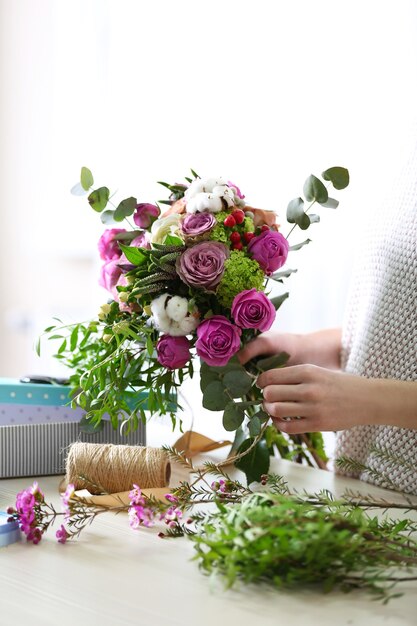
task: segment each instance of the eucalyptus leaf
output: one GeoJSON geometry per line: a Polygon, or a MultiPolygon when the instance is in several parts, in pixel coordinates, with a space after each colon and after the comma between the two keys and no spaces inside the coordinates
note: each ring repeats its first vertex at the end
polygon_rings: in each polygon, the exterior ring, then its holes
{"type": "Polygon", "coordinates": [[[307,230],[309,227],[311,223],[310,217],[305,212],[297,221],[297,225],[299,226],[301,230],[307,230]]]}
{"type": "Polygon", "coordinates": [[[102,431],[104,428],[104,420],[102,420],[98,423],[94,423],[90,418],[89,420],[86,416],[82,416],[79,422],[79,427],[81,432],[87,434],[95,434],[102,431]]]}
{"type": "Polygon", "coordinates": [[[349,171],[345,168],[341,167],[333,167],[328,169],[322,173],[322,177],[326,180],[330,181],[336,189],[340,190],[346,188],[349,184],[350,179],[349,175],[349,171]]]}
{"type": "Polygon", "coordinates": [[[261,422],[258,416],[254,415],[250,420],[248,425],[250,437],[254,437],[258,436],[261,430],[261,422]]]}
{"type": "Polygon", "coordinates": [[[230,397],[226,396],[224,387],[220,381],[213,381],[207,385],[203,393],[203,407],[209,410],[215,411],[219,411],[225,409],[227,405],[230,401],[230,397]]]}
{"type": "Polygon", "coordinates": [[[306,239],[306,240],[300,243],[289,247],[289,251],[296,251],[300,249],[311,242],[311,239],[306,239]]]}
{"type": "Polygon", "coordinates": [[[269,276],[270,279],[277,280],[281,280],[282,278],[286,278],[290,276],[292,274],[297,272],[299,270],[295,269],[288,269],[288,270],[277,272],[276,271],[273,275],[269,276]]]}
{"type": "Polygon", "coordinates": [[[286,216],[289,223],[297,223],[297,221],[304,213],[304,203],[303,198],[299,197],[290,201],[287,208],[287,212],[286,216]]]}
{"type": "Polygon", "coordinates": [[[71,194],[77,196],[85,196],[88,191],[88,189],[86,190],[82,187],[81,182],[79,182],[73,186],[70,191],[71,194]]]}
{"type": "Polygon", "coordinates": [[[121,201],[116,209],[114,213],[114,221],[121,221],[134,213],[137,203],[137,199],[134,197],[130,197],[121,201]]]}
{"type": "Polygon", "coordinates": [[[223,384],[228,390],[231,396],[235,398],[239,398],[243,396],[248,393],[253,383],[252,377],[248,375],[245,371],[236,370],[227,371],[223,378],[223,384]]]}
{"type": "Polygon", "coordinates": [[[287,352],[280,352],[279,354],[264,358],[256,361],[256,367],[261,371],[265,371],[276,368],[281,367],[286,364],[290,356],[287,352]]]}
{"type": "Polygon", "coordinates": [[[100,187],[92,192],[88,197],[88,201],[90,205],[95,211],[100,212],[105,208],[107,204],[109,199],[110,191],[107,187],[100,187]]]}
{"type": "Polygon", "coordinates": [[[224,411],[223,418],[223,427],[228,431],[235,431],[242,423],[244,419],[245,414],[243,410],[238,405],[233,402],[229,402],[226,407],[224,411]]]}
{"type": "Polygon", "coordinates": [[[114,210],[106,210],[101,213],[100,218],[103,224],[108,225],[114,224],[115,221],[114,216],[114,210]]]}
{"type": "Polygon", "coordinates": [[[303,191],[305,197],[309,202],[316,201],[320,203],[326,202],[328,198],[328,193],[326,188],[322,181],[315,176],[311,174],[306,180],[304,184],[303,191]]]}
{"type": "Polygon", "coordinates": [[[331,198],[329,197],[327,201],[324,203],[320,203],[321,205],[322,206],[326,208],[336,209],[338,207],[339,203],[340,202],[333,198],[331,198]]]}
{"type": "Polygon", "coordinates": [[[81,185],[84,190],[87,191],[91,188],[94,183],[93,175],[92,174],[90,170],[86,167],[82,167],[81,169],[80,180],[81,185]]]}
{"type": "Polygon", "coordinates": [[[220,381],[220,379],[219,375],[215,372],[210,370],[211,369],[203,370],[201,367],[200,372],[200,388],[203,393],[208,385],[212,382],[215,381],[220,381]]]}
{"type": "MultiPolygon", "coordinates": [[[[270,462],[270,455],[265,441],[261,440],[246,454],[240,459],[235,462],[236,467],[245,473],[248,485],[253,482],[260,481],[262,475],[268,473],[270,462]]],[[[239,454],[247,451],[253,443],[253,440],[247,438],[241,445],[238,450],[239,454]]]]}
{"type": "Polygon", "coordinates": [[[278,310],[285,300],[289,297],[289,293],[287,292],[272,298],[270,300],[276,310],[278,310]]]}
{"type": "Polygon", "coordinates": [[[320,216],[317,214],[309,214],[310,223],[319,223],[320,221],[320,216]]]}

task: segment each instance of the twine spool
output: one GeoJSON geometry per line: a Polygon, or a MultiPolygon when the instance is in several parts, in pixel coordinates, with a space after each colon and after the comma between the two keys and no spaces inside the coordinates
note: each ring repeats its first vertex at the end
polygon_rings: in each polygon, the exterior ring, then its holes
{"type": "Polygon", "coordinates": [[[107,493],[114,493],[131,490],[133,484],[137,484],[142,489],[168,486],[170,475],[170,464],[166,453],[162,449],[139,446],[100,444],[77,442],[70,447],[66,462],[66,478],[67,484],[73,483],[76,489],[88,489],[92,494],[107,493]]]}

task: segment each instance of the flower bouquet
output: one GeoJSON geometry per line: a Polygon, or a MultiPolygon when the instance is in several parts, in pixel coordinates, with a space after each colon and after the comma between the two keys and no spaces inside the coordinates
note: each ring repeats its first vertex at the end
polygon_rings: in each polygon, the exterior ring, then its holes
{"type": "MultiPolygon", "coordinates": [[[[198,366],[203,407],[213,411],[223,411],[223,428],[236,433],[231,454],[236,465],[246,473],[248,481],[257,480],[268,471],[270,454],[318,465],[326,460],[320,433],[289,436],[279,432],[270,423],[269,416],[262,408],[262,393],[255,385],[258,374],[268,369],[285,365],[289,355],[283,353],[241,365],[237,355],[241,347],[257,335],[271,328],[278,309],[288,296],[287,292],[270,298],[270,280],[282,283],[294,270],[284,268],[289,251],[300,249],[309,239],[290,247],[288,240],[280,231],[275,213],[249,206],[238,186],[224,178],[201,178],[193,170],[183,183],[162,183],[170,197],[155,204],[139,203],[133,196],[114,205],[107,187],[95,187],[90,169],[82,168],[80,181],[73,193],[88,193],[88,202],[108,227],[97,245],[103,264],[99,282],[112,296],[101,308],[97,319],[85,324],[74,324],[61,331],[52,325],[46,331],[50,337],[62,340],[56,356],[71,368],[70,382],[74,390],[74,403],[85,409],[88,426],[99,429],[103,414],[108,414],[115,428],[123,427],[128,432],[146,419],[145,409],[151,413],[170,414],[175,425],[179,388],[186,377],[193,377],[196,362],[198,366]],[[113,227],[124,222],[125,228],[113,227]]],[[[287,217],[292,232],[297,226],[303,231],[320,218],[308,212],[314,203],[335,209],[339,203],[329,196],[325,182],[339,190],[349,184],[348,170],[335,166],[322,173],[322,180],[312,174],[305,182],[302,197],[295,198],[288,204],[287,217]]]]}

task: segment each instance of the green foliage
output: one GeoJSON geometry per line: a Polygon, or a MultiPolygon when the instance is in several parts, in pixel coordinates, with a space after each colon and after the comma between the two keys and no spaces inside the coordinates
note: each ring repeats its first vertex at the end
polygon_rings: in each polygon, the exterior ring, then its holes
{"type": "Polygon", "coordinates": [[[92,192],[88,197],[88,201],[90,205],[95,211],[100,212],[106,207],[109,200],[110,190],[106,187],[100,187],[92,192]]]}
{"type": "Polygon", "coordinates": [[[403,531],[416,525],[406,520],[402,523],[370,517],[357,506],[343,500],[337,501],[328,493],[300,496],[288,493],[281,479],[271,477],[268,482],[272,491],[242,495],[238,504],[225,506],[220,499],[216,511],[196,517],[196,532],[188,537],[194,544],[200,567],[207,574],[220,576],[228,588],[240,581],[247,583],[265,583],[281,588],[319,587],[325,592],[337,589],[346,592],[356,589],[364,589],[386,603],[392,596],[390,589],[396,578],[389,569],[389,565],[405,569],[408,563],[417,564],[417,543],[403,531]]]}
{"type": "Polygon", "coordinates": [[[304,184],[303,191],[305,197],[307,201],[312,202],[325,203],[328,199],[328,193],[326,188],[322,181],[315,176],[311,174],[306,180],[304,184]]]}
{"type": "Polygon", "coordinates": [[[237,453],[244,455],[234,463],[236,467],[245,473],[248,484],[256,481],[260,481],[262,476],[268,472],[270,463],[270,454],[265,440],[260,440],[254,445],[253,439],[246,439],[240,446],[237,453]]]}
{"type": "Polygon", "coordinates": [[[340,190],[346,188],[349,184],[350,179],[348,169],[341,167],[333,167],[328,169],[324,172],[322,174],[323,179],[326,180],[331,181],[335,189],[340,190]]]}
{"type": "Polygon", "coordinates": [[[86,167],[82,167],[81,169],[80,180],[81,185],[84,190],[87,191],[91,188],[94,183],[93,175],[92,174],[90,170],[86,167]]]}
{"type": "Polygon", "coordinates": [[[114,212],[113,217],[114,221],[119,222],[124,220],[128,216],[132,215],[135,210],[137,203],[137,199],[134,197],[130,197],[121,201],[114,212]]]}

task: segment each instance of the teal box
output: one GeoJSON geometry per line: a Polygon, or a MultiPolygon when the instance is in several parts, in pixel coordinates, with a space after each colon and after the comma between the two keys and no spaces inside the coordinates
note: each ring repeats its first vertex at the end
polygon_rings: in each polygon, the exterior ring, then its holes
{"type": "Polygon", "coordinates": [[[0,478],[62,474],[65,470],[65,450],[75,441],[137,445],[146,445],[146,427],[141,421],[137,430],[126,436],[113,428],[109,420],[103,419],[101,430],[91,433],[82,432],[80,421],[86,413],[82,408],[72,409],[70,405],[70,387],[62,385],[35,383],[23,383],[16,379],[0,378],[0,478]]]}

